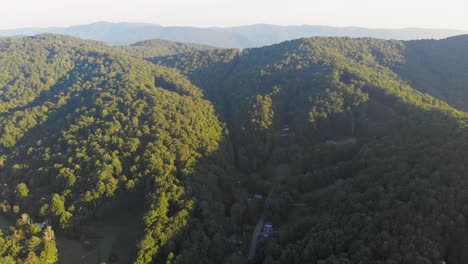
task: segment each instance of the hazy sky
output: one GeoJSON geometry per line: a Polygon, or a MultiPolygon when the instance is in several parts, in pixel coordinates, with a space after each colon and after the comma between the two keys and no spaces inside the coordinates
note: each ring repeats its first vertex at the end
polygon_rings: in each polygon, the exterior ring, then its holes
{"type": "Polygon", "coordinates": [[[205,26],[227,26],[266,23],[285,25],[310,24],[315,25],[385,27],[397,28],[404,27],[419,27],[468,29],[468,20],[467,16],[468,0],[314,0],[287,0],[283,1],[273,0],[0,0],[0,28],[63,26],[101,21],[124,22],[145,22],[166,25],[205,26]]]}

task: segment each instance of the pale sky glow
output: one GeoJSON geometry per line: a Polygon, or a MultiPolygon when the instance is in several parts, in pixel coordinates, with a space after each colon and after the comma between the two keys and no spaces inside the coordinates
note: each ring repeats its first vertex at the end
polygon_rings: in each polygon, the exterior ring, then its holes
{"type": "Polygon", "coordinates": [[[273,0],[0,0],[0,29],[5,29],[23,27],[33,27],[66,26],[90,23],[98,21],[123,22],[142,22],[159,24],[167,26],[195,26],[199,27],[216,26],[232,26],[262,23],[285,25],[297,25],[302,24],[340,26],[358,26],[374,28],[395,28],[410,27],[468,29],[468,0],[307,0],[287,0],[283,1],[273,0]]]}

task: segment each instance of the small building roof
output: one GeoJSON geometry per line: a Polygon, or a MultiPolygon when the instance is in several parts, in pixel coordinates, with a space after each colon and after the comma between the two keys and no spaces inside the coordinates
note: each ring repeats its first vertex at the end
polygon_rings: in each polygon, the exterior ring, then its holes
{"type": "Polygon", "coordinates": [[[41,228],[42,229],[46,227],[46,224],[44,223],[35,223],[33,224],[41,228]]]}
{"type": "Polygon", "coordinates": [[[264,196],[260,194],[254,194],[254,198],[258,200],[263,199],[264,199],[264,196]]]}
{"type": "Polygon", "coordinates": [[[266,223],[264,223],[263,228],[263,232],[262,232],[264,237],[267,238],[272,234],[273,230],[272,224],[268,222],[266,223]]]}
{"type": "Polygon", "coordinates": [[[343,186],[345,182],[344,180],[340,178],[340,179],[335,180],[335,185],[339,187],[343,186]]]}

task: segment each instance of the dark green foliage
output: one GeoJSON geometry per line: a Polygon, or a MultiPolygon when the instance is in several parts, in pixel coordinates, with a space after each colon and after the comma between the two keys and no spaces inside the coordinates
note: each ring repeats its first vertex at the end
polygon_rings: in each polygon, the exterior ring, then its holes
{"type": "Polygon", "coordinates": [[[0,262],[6,264],[54,264],[58,262],[58,253],[57,251],[54,232],[50,226],[44,227],[43,229],[36,224],[34,224],[32,219],[26,214],[22,214],[20,219],[18,219],[15,226],[10,228],[10,230],[5,234],[0,231],[0,262]]]}
{"type": "Polygon", "coordinates": [[[455,109],[446,103],[412,88],[393,71],[408,62],[406,43],[371,39],[314,38],[292,41],[264,48],[233,51],[190,53],[155,59],[156,63],[177,67],[188,75],[194,83],[203,88],[227,120],[238,161],[238,168],[249,173],[259,174],[260,178],[250,176],[248,188],[255,192],[264,182],[276,185],[270,208],[271,217],[280,232],[261,249],[255,261],[266,263],[441,263],[443,259],[456,263],[464,263],[463,252],[466,213],[463,205],[467,180],[463,177],[464,158],[468,154],[460,142],[465,142],[466,113],[455,109]],[[463,200],[455,202],[446,196],[447,192],[463,200]],[[284,126],[291,128],[287,134],[281,132],[284,126]]]}
{"type": "MultiPolygon", "coordinates": [[[[157,42],[142,43],[143,47],[154,47],[155,54],[145,49],[117,47],[61,36],[43,35],[38,37],[0,40],[2,108],[0,116],[0,194],[2,211],[9,214],[27,212],[37,218],[50,219],[53,226],[77,235],[104,211],[140,208],[143,225],[139,241],[128,241],[135,246],[134,263],[213,263],[245,263],[251,228],[262,213],[274,226],[273,236],[260,240],[254,263],[456,263],[465,263],[467,204],[465,168],[468,114],[451,106],[464,101],[462,69],[453,69],[453,81],[445,83],[461,93],[440,95],[444,87],[430,80],[449,74],[441,69],[433,76],[427,76],[434,66],[424,60],[442,61],[445,69],[451,66],[442,57],[418,56],[420,43],[368,39],[328,38],[301,39],[263,48],[239,50],[198,50],[162,57],[155,53],[166,44],[157,42]],[[255,193],[267,195],[266,210],[249,198],[255,193]]],[[[455,54],[463,54],[462,39],[444,40],[460,48],[455,54]]],[[[52,246],[43,253],[34,252],[39,259],[54,255],[52,246]]],[[[428,43],[428,50],[434,45],[443,50],[444,42],[428,43]]],[[[21,259],[29,254],[22,243],[20,247],[21,259]]],[[[457,56],[457,66],[467,62],[463,57],[457,56]]],[[[33,248],[41,241],[35,239],[28,244],[33,248]]]]}
{"type": "Polygon", "coordinates": [[[441,40],[423,40],[406,42],[404,54],[405,58],[404,62],[400,64],[394,65],[396,71],[415,88],[446,102],[459,109],[466,111],[468,110],[468,96],[466,86],[468,79],[468,36],[465,35],[441,40]]]}
{"type": "MultiPolygon", "coordinates": [[[[4,160],[1,172],[3,208],[5,212],[27,212],[44,219],[50,217],[54,225],[71,230],[92,219],[96,211],[113,203],[127,203],[131,197],[140,197],[130,206],[137,206],[146,211],[144,219],[146,232],[139,246],[138,263],[149,263],[162,247],[172,240],[186,225],[193,207],[193,198],[185,189],[188,177],[195,177],[198,160],[211,154],[218,149],[222,140],[222,126],[218,120],[210,103],[201,98],[202,92],[174,70],[158,67],[144,61],[116,53],[110,48],[70,38],[46,35],[35,38],[9,39],[0,43],[5,55],[22,57],[20,61],[8,60],[14,62],[11,71],[2,78],[6,84],[16,68],[32,67],[32,71],[44,71],[40,76],[50,72],[55,81],[49,85],[25,86],[18,82],[12,83],[8,89],[16,92],[17,96],[4,101],[6,106],[0,119],[1,143],[0,151],[4,160]],[[53,75],[55,66],[63,70],[55,61],[67,61],[69,66],[63,73],[53,75]],[[44,64],[29,63],[35,60],[39,60],[43,57],[44,64]],[[24,98],[21,102],[15,98],[24,98]]],[[[24,76],[25,81],[36,82],[32,77],[24,76]]]]}
{"type": "Polygon", "coordinates": [[[210,50],[215,48],[213,47],[204,45],[189,43],[174,42],[170,41],[157,39],[147,40],[135,43],[129,46],[121,46],[120,48],[133,55],[138,57],[145,58],[151,58],[161,56],[175,55],[176,54],[190,52],[198,50],[210,50]]]}

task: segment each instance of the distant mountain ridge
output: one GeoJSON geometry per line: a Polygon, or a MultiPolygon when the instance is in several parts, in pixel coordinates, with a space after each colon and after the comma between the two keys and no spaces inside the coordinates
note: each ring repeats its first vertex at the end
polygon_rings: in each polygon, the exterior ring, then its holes
{"type": "Polygon", "coordinates": [[[74,26],[62,28],[58,27],[42,28],[23,28],[7,30],[0,30],[0,36],[11,36],[34,35],[44,33],[65,34],[85,39],[97,40],[115,44],[127,45],[150,39],[160,39],[181,42],[187,42],[226,48],[239,48],[264,46],[298,38],[319,36],[348,37],[371,37],[385,39],[412,40],[423,39],[439,39],[462,34],[468,34],[468,31],[445,29],[430,29],[414,28],[392,29],[373,29],[357,27],[335,27],[310,25],[288,26],[282,26],[262,24],[226,28],[216,27],[204,28],[190,27],[162,26],[157,24],[96,22],[91,24],[74,26]]]}

